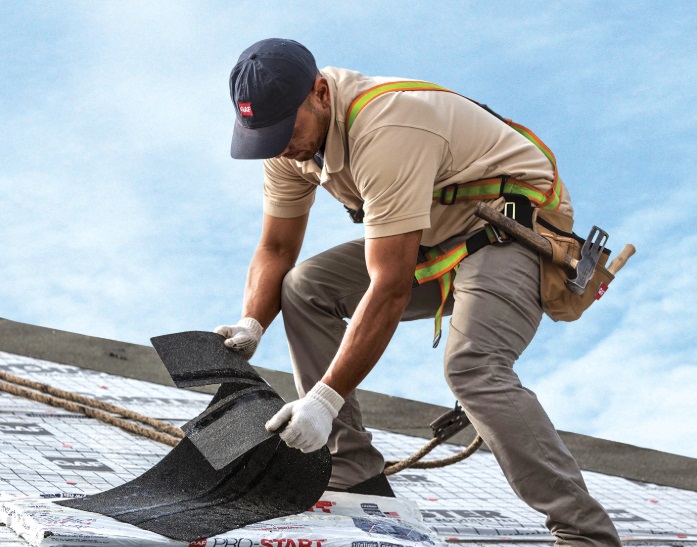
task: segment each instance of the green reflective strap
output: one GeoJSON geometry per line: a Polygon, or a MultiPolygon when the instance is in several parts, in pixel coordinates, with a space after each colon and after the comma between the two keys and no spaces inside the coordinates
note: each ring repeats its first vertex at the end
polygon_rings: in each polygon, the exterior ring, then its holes
{"type": "Polygon", "coordinates": [[[469,200],[477,200],[494,199],[500,196],[500,182],[495,182],[491,181],[483,183],[479,180],[472,183],[464,183],[457,186],[457,189],[452,185],[442,188],[434,190],[432,200],[435,202],[440,202],[446,204],[450,204],[458,201],[469,200]]]}
{"type": "Polygon", "coordinates": [[[491,224],[486,224],[484,228],[490,243],[495,243],[499,241],[499,237],[503,241],[508,240],[509,238],[508,234],[504,232],[499,228],[498,231],[498,236],[494,233],[494,229],[491,224]]]}
{"type": "Polygon", "coordinates": [[[442,317],[445,303],[451,291],[453,279],[459,264],[468,254],[466,242],[447,253],[441,253],[437,247],[433,247],[426,252],[427,262],[417,266],[415,273],[415,277],[419,285],[420,284],[436,279],[438,281],[441,292],[441,303],[435,314],[435,321],[433,347],[437,347],[441,338],[441,334],[442,317]]]}
{"type": "Polygon", "coordinates": [[[508,179],[503,186],[499,182],[477,181],[459,184],[457,188],[453,185],[438,189],[433,191],[432,200],[447,205],[460,201],[478,201],[495,199],[504,194],[520,195],[525,197],[536,206],[545,209],[556,210],[561,202],[561,180],[557,175],[549,192],[545,193],[538,189],[523,182],[508,179]]]}
{"type": "Polygon", "coordinates": [[[350,130],[356,118],[362,109],[373,100],[383,94],[392,92],[405,91],[438,91],[453,92],[448,89],[433,83],[420,81],[398,81],[379,85],[372,88],[359,95],[352,103],[349,108],[347,113],[346,124],[347,132],[350,130]]]}
{"type": "Polygon", "coordinates": [[[519,133],[525,137],[537,147],[547,158],[556,170],[556,163],[554,155],[551,152],[530,130],[518,124],[513,123],[508,124],[519,133]]]}
{"type": "MultiPolygon", "coordinates": [[[[498,198],[503,194],[512,194],[524,196],[536,205],[545,209],[556,210],[561,201],[561,180],[558,176],[556,162],[553,154],[541,140],[530,130],[509,120],[504,120],[507,124],[534,144],[550,162],[554,171],[554,178],[550,192],[546,193],[522,182],[508,179],[501,189],[501,181],[475,181],[434,190],[432,199],[446,205],[465,200],[485,200],[498,198]]],[[[429,249],[426,254],[427,262],[416,266],[415,281],[420,284],[437,279],[441,289],[441,303],[435,315],[435,333],[433,347],[437,347],[442,334],[441,327],[444,307],[460,262],[469,255],[466,242],[447,253],[440,255],[437,248],[429,249]]],[[[420,81],[398,81],[379,85],[367,90],[354,99],[346,114],[346,130],[348,134],[359,113],[372,101],[385,93],[405,91],[435,91],[454,92],[436,84],[420,81]]],[[[485,228],[487,236],[492,243],[499,239],[488,224],[485,228]]],[[[500,239],[509,239],[505,233],[499,232],[500,239]]]]}
{"type": "Polygon", "coordinates": [[[548,210],[556,210],[559,206],[561,202],[561,180],[558,176],[554,182],[553,187],[553,192],[548,201],[542,204],[541,208],[548,210]]]}
{"type": "Polygon", "coordinates": [[[520,134],[526,138],[536,146],[546,157],[552,166],[554,175],[551,187],[548,193],[543,194],[543,198],[538,205],[542,208],[550,210],[556,210],[559,206],[561,202],[561,189],[562,183],[559,176],[555,157],[552,152],[536,134],[527,128],[510,120],[506,120],[506,123],[520,134]]]}
{"type": "Polygon", "coordinates": [[[433,257],[426,256],[430,259],[423,264],[417,265],[415,272],[415,278],[419,285],[432,280],[437,279],[452,269],[468,255],[466,241],[449,252],[433,257]]]}
{"type": "Polygon", "coordinates": [[[442,319],[444,308],[447,298],[451,291],[453,281],[458,265],[456,265],[454,269],[448,271],[438,279],[441,291],[441,303],[435,315],[435,324],[434,333],[433,348],[437,347],[442,336],[442,319]]]}
{"type": "MultiPolygon", "coordinates": [[[[470,254],[465,242],[447,253],[440,253],[437,247],[429,249],[426,253],[427,262],[418,265],[414,275],[418,285],[433,280],[438,281],[441,292],[441,303],[435,315],[435,326],[433,348],[437,347],[441,337],[442,315],[447,298],[451,291],[453,282],[460,263],[470,254]]],[[[506,233],[499,231],[498,238],[491,226],[488,224],[483,228],[490,243],[495,243],[509,238],[506,233]]]]}
{"type": "Polygon", "coordinates": [[[523,196],[538,206],[542,205],[546,199],[546,195],[542,192],[534,188],[523,186],[511,181],[507,181],[503,188],[502,194],[510,194],[523,196]]]}

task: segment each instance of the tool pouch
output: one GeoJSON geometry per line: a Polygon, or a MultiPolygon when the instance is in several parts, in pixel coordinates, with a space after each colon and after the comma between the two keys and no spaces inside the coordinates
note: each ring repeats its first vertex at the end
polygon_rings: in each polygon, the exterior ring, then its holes
{"type": "Polygon", "coordinates": [[[614,277],[605,267],[609,256],[609,250],[603,252],[596,266],[594,274],[589,282],[583,295],[577,295],[567,288],[565,282],[569,275],[563,264],[564,252],[579,260],[584,240],[572,232],[573,218],[559,213],[536,208],[533,214],[533,228],[535,232],[544,237],[552,244],[553,258],[540,257],[540,297],[543,310],[553,321],[576,321],[593,302],[601,297],[614,277]]]}

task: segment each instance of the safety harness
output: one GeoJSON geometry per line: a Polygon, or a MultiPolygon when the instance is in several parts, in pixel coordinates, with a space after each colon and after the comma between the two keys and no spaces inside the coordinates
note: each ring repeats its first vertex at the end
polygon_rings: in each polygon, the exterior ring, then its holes
{"type": "MultiPolygon", "coordinates": [[[[506,200],[505,213],[529,227],[532,223],[532,207],[556,211],[561,203],[562,183],[557,170],[556,160],[550,149],[529,129],[497,114],[485,105],[460,95],[487,111],[528,139],[547,157],[553,168],[553,180],[549,190],[544,192],[524,182],[505,176],[462,183],[456,183],[434,190],[432,201],[448,206],[463,201],[475,201],[492,200],[503,196],[506,200]]],[[[437,347],[442,334],[441,329],[443,310],[459,265],[463,259],[489,244],[509,242],[508,235],[487,224],[483,229],[476,232],[454,248],[444,252],[438,247],[433,247],[424,252],[425,261],[417,265],[414,278],[414,287],[433,280],[438,280],[441,292],[441,303],[436,313],[433,347],[437,347]]],[[[438,91],[459,94],[436,84],[420,81],[399,81],[378,85],[362,93],[351,103],[346,116],[346,130],[348,134],[358,115],[370,102],[387,93],[410,91],[438,91]]],[[[349,211],[355,222],[358,216],[362,222],[362,211],[349,211]]]]}
{"type": "Polygon", "coordinates": [[[508,235],[488,224],[482,229],[469,236],[465,241],[449,251],[442,253],[438,246],[429,248],[424,254],[427,261],[418,263],[415,271],[413,287],[434,280],[438,281],[441,293],[441,303],[435,315],[435,328],[433,344],[434,349],[438,346],[442,335],[441,327],[444,308],[447,298],[452,289],[452,285],[460,263],[464,259],[489,244],[509,241],[508,235]]]}

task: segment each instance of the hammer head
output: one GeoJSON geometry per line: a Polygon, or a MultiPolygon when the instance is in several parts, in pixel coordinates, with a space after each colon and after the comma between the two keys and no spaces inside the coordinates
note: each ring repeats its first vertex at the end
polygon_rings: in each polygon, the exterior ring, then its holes
{"type": "Polygon", "coordinates": [[[581,255],[576,268],[576,274],[574,278],[567,278],[566,285],[569,290],[578,295],[582,295],[585,291],[587,285],[594,273],[598,261],[602,254],[609,236],[605,231],[594,225],[581,250],[581,255]]]}

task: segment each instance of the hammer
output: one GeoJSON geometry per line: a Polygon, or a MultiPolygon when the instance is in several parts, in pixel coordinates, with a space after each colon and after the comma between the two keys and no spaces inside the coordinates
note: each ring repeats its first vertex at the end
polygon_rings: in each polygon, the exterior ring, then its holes
{"type": "MultiPolygon", "coordinates": [[[[581,251],[581,259],[576,259],[565,253],[562,258],[563,264],[572,274],[566,279],[566,286],[572,292],[578,295],[582,295],[594,272],[599,259],[604,249],[609,234],[594,225],[581,251]]],[[[485,204],[480,202],[476,207],[475,215],[487,221],[496,227],[501,229],[522,243],[546,257],[553,258],[553,251],[552,244],[545,238],[485,204]]],[[[628,244],[612,262],[607,269],[613,276],[625,265],[628,258],[634,254],[635,250],[634,245],[628,244]]]]}

